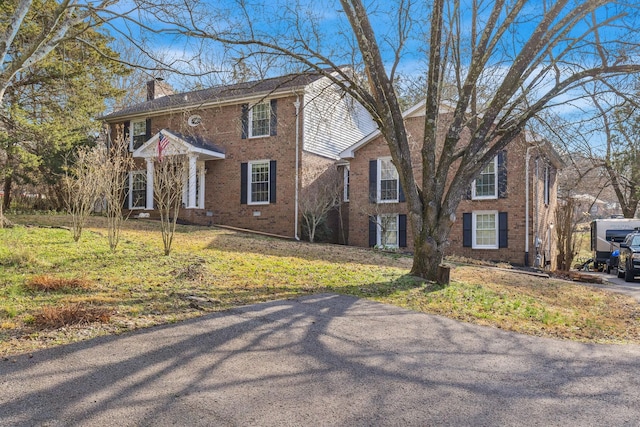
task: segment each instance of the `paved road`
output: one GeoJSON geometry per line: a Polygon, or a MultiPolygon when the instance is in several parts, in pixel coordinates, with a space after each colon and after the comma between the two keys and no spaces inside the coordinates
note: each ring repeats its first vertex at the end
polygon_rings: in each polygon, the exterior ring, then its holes
{"type": "Polygon", "coordinates": [[[640,421],[640,346],[591,345],[531,337],[463,323],[344,296],[325,294],[300,299],[259,304],[172,325],[60,347],[0,362],[0,426],[170,426],[299,426],[315,425],[330,426],[451,426],[538,425],[587,426],[592,425],[637,426],[640,421]]]}
{"type": "Polygon", "coordinates": [[[611,291],[628,295],[634,297],[640,303],[640,278],[636,278],[635,282],[625,282],[625,280],[617,277],[617,274],[611,274],[594,272],[593,275],[604,277],[605,283],[603,284],[581,283],[582,284],[610,290],[611,291]]]}

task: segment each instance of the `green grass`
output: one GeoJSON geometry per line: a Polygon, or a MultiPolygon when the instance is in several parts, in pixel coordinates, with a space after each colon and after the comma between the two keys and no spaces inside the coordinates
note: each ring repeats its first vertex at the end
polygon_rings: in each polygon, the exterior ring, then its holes
{"type": "Polygon", "coordinates": [[[156,324],[174,322],[206,313],[252,303],[322,292],[336,292],[393,304],[422,312],[438,314],[461,320],[525,333],[591,342],[640,343],[639,305],[629,298],[562,281],[536,278],[477,266],[458,266],[452,272],[452,285],[443,288],[419,281],[407,275],[411,258],[342,246],[312,244],[262,237],[205,227],[178,227],[172,254],[164,257],[158,223],[151,221],[127,221],[120,245],[115,253],[109,250],[103,218],[92,218],[78,243],[73,242],[68,229],[23,226],[27,223],[58,227],[69,222],[65,216],[11,216],[12,222],[23,225],[0,231],[0,354],[12,354],[100,335],[116,333],[156,324]],[[82,304],[93,309],[109,309],[110,321],[54,329],[39,328],[36,321],[44,308],[67,307],[71,304],[82,304]],[[42,291],[27,288],[28,281],[40,276],[56,281],[82,281],[87,287],[42,291]],[[194,306],[189,296],[199,297],[208,303],[194,306]]]}

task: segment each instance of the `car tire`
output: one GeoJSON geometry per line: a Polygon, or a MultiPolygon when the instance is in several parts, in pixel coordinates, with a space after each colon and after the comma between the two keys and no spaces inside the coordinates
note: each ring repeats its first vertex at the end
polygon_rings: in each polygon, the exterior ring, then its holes
{"type": "Polygon", "coordinates": [[[624,278],[625,282],[633,282],[634,280],[634,276],[632,272],[628,269],[624,271],[624,278]]]}

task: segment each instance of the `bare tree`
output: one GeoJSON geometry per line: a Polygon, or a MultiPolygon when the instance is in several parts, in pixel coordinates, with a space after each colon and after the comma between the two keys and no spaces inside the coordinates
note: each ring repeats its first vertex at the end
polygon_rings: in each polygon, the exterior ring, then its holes
{"type": "Polygon", "coordinates": [[[414,243],[413,275],[435,280],[443,256],[458,205],[471,182],[482,169],[523,130],[528,121],[544,108],[572,101],[581,83],[594,79],[621,79],[640,70],[640,65],[633,63],[636,33],[627,19],[637,8],[606,0],[583,2],[543,1],[533,7],[526,1],[515,2],[479,0],[461,1],[435,0],[429,11],[413,0],[399,0],[395,3],[373,2],[365,6],[361,0],[340,0],[341,14],[334,18],[329,39],[317,10],[286,2],[254,3],[239,1],[226,9],[189,1],[188,7],[178,14],[155,9],[156,20],[172,24],[172,31],[223,44],[231,49],[244,50],[248,55],[293,60],[301,69],[314,70],[326,76],[367,109],[385,138],[405,192],[414,243]],[[421,151],[421,176],[414,171],[408,137],[394,83],[402,59],[417,53],[408,50],[424,39],[422,29],[427,24],[428,42],[426,55],[426,119],[421,151]],[[446,100],[455,110],[447,123],[440,122],[439,107],[446,100]],[[371,17],[386,16],[377,34],[371,17]],[[339,65],[352,62],[352,72],[339,65]],[[446,93],[452,87],[452,99],[445,99],[446,93]],[[471,135],[468,140],[461,137],[466,131],[471,135]],[[390,17],[395,25],[388,25],[390,17]]]}
{"type": "Polygon", "coordinates": [[[615,192],[625,218],[634,218],[640,203],[640,103],[637,97],[632,95],[626,96],[619,105],[608,108],[594,95],[592,99],[595,106],[599,112],[602,122],[606,146],[606,150],[603,156],[594,158],[594,162],[605,171],[615,192]]]}
{"type": "Polygon", "coordinates": [[[73,241],[78,242],[81,237],[85,222],[87,218],[93,210],[97,199],[102,177],[101,169],[105,159],[105,150],[101,147],[81,147],[77,151],[71,163],[66,169],[63,181],[65,185],[67,210],[71,214],[72,220],[73,241]]]}
{"type": "Polygon", "coordinates": [[[115,251],[118,245],[120,238],[121,229],[125,218],[123,214],[123,200],[127,195],[128,185],[128,174],[133,168],[133,159],[128,151],[128,142],[122,136],[111,141],[108,147],[108,153],[100,169],[100,193],[103,199],[105,205],[108,229],[108,240],[111,251],[115,251]]]}
{"type": "Polygon", "coordinates": [[[332,167],[318,177],[308,186],[303,191],[300,197],[300,207],[308,233],[309,242],[314,242],[316,234],[317,227],[325,221],[329,212],[341,204],[343,195],[343,178],[336,167],[332,167]]]}
{"type": "Polygon", "coordinates": [[[161,228],[165,255],[170,255],[177,222],[178,214],[182,204],[183,185],[187,168],[187,161],[184,155],[173,155],[157,159],[154,163],[154,167],[153,186],[156,208],[160,214],[161,228]]]}

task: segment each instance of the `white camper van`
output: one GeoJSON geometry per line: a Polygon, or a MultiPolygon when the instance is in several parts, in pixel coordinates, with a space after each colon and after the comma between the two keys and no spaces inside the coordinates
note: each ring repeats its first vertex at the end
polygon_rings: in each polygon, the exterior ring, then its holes
{"type": "Polygon", "coordinates": [[[612,261],[612,253],[620,248],[619,245],[629,233],[640,227],[640,219],[614,218],[608,219],[597,219],[591,222],[591,249],[593,253],[593,263],[595,271],[600,271],[606,269],[608,273],[612,267],[617,267],[617,260],[612,261]]]}

